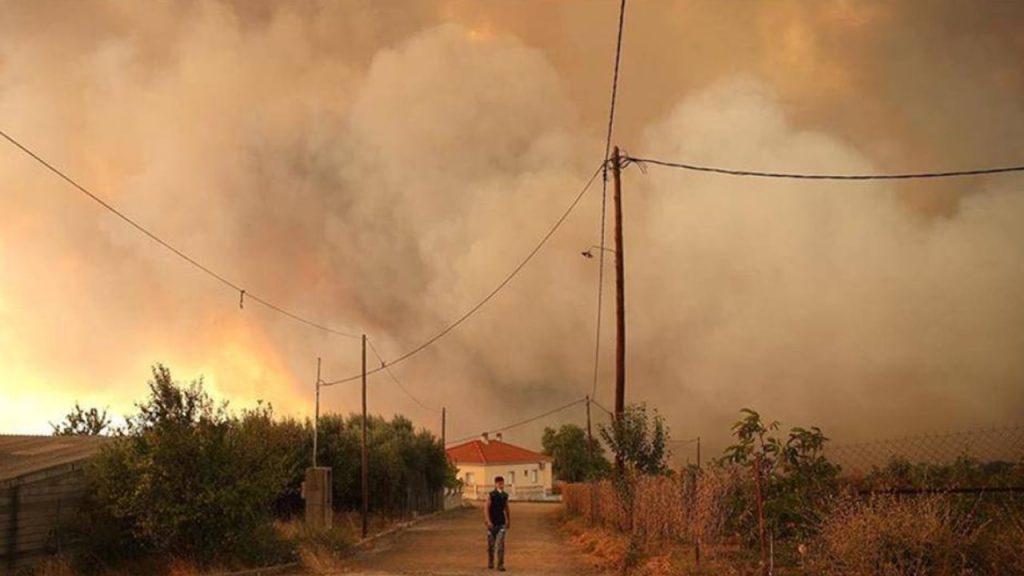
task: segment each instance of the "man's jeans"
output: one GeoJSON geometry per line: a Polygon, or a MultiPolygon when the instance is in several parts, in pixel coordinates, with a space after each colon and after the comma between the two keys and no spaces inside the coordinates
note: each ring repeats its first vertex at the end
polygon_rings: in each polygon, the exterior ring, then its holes
{"type": "Polygon", "coordinates": [[[506,530],[505,526],[494,525],[493,527],[488,529],[488,559],[489,565],[494,564],[495,548],[497,551],[497,563],[499,567],[504,567],[504,562],[505,550],[506,530]]]}

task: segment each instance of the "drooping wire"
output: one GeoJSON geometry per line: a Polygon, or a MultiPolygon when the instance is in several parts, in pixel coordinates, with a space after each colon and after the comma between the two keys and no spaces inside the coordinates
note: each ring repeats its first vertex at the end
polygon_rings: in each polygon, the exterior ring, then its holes
{"type": "Polygon", "coordinates": [[[149,230],[141,224],[95,194],[49,162],[0,129],[0,135],[17,148],[95,202],[158,244],[204,273],[239,293],[240,309],[246,299],[259,303],[269,309],[299,322],[329,333],[350,338],[361,338],[355,334],[333,328],[300,316],[259,296],[231,281],[193,258],[149,230]]]}
{"type": "Polygon", "coordinates": [[[397,387],[419,406],[427,411],[440,413],[441,411],[427,405],[409,391],[401,382],[385,362],[382,356],[373,344],[371,340],[368,337],[367,342],[370,348],[381,363],[381,367],[385,370],[397,387]]]}
{"type": "Polygon", "coordinates": [[[1024,172],[1024,165],[949,171],[921,172],[915,172],[891,174],[842,174],[775,172],[725,168],[692,164],[640,157],[626,156],[622,159],[626,164],[633,163],[640,165],[651,165],[692,171],[714,173],[737,176],[784,179],[830,180],[845,181],[882,180],[928,179],[985,175],[1015,172],[1024,172]]]}
{"type": "Polygon", "coordinates": [[[610,416],[614,418],[614,416],[613,412],[609,410],[599,403],[592,398],[591,399],[591,404],[597,407],[606,413],[610,416]]]}
{"type": "MultiPolygon", "coordinates": [[[[479,310],[501,291],[534,257],[554,234],[575,208],[601,172],[603,166],[603,162],[585,184],[566,209],[549,230],[526,256],[497,286],[466,312],[429,339],[389,362],[384,362],[383,366],[367,371],[371,375],[408,359],[435,343],[468,319],[479,310]]],[[[331,386],[361,379],[361,373],[345,378],[325,383],[324,386],[331,386]]]]}
{"type": "Polygon", "coordinates": [[[604,155],[600,233],[600,244],[597,307],[595,327],[595,340],[594,363],[591,397],[596,397],[600,362],[601,332],[603,304],[604,266],[606,247],[606,234],[607,190],[608,176],[607,172],[613,134],[615,111],[622,45],[626,0],[621,0],[620,5],[615,58],[614,64],[605,151],[604,155]]]}
{"type": "MultiPolygon", "coordinates": [[[[492,434],[507,431],[533,422],[563,411],[580,404],[586,402],[586,398],[584,397],[540,414],[531,417],[502,427],[487,431],[488,434],[492,434]]],[[[478,437],[478,435],[472,435],[448,442],[448,444],[458,444],[478,437]]]]}

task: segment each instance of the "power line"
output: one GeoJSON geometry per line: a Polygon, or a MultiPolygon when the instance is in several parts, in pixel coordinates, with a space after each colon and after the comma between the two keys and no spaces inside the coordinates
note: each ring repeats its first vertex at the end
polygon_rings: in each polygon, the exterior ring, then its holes
{"type": "Polygon", "coordinates": [[[736,176],[742,176],[783,179],[834,180],[846,181],[879,180],[929,179],[972,176],[1013,172],[1024,172],[1024,165],[952,171],[906,173],[892,174],[846,174],[772,172],[725,168],[691,164],[639,157],[624,156],[625,162],[646,165],[651,165],[693,171],[715,173],[736,176]]]}
{"type": "MultiPolygon", "coordinates": [[[[563,411],[586,401],[586,397],[578,399],[554,409],[520,421],[495,429],[487,431],[488,434],[502,432],[525,425],[563,411]]],[[[458,444],[476,438],[478,435],[471,435],[449,442],[449,444],[458,444]]]]}
{"type": "MultiPolygon", "coordinates": [[[[548,231],[520,263],[488,294],[470,309],[439,332],[419,345],[400,356],[389,362],[385,362],[381,367],[372,370],[367,373],[372,374],[404,361],[425,349],[442,338],[469,318],[485,305],[505,287],[533,258],[554,234],[578,204],[587,191],[601,172],[604,164],[602,163],[586,183],[567,208],[548,231]]],[[[361,379],[361,374],[337,380],[324,383],[324,386],[331,386],[361,379]]]]}
{"type": "Polygon", "coordinates": [[[591,404],[597,407],[606,413],[610,416],[614,417],[614,416],[613,412],[609,410],[602,405],[596,401],[591,396],[591,404]]]}
{"type": "Polygon", "coordinates": [[[693,438],[678,440],[666,440],[666,444],[682,445],[686,445],[698,442],[700,438],[698,437],[693,437],[693,438]]]}
{"type": "Polygon", "coordinates": [[[621,0],[620,7],[617,34],[616,51],[615,55],[608,123],[606,141],[606,145],[604,157],[606,164],[610,155],[617,96],[617,90],[621,56],[624,25],[624,19],[626,0],[621,0]]]}
{"type": "Polygon", "coordinates": [[[594,365],[591,398],[596,396],[600,362],[601,326],[603,302],[603,282],[606,236],[605,232],[606,222],[607,192],[607,169],[611,147],[613,132],[621,54],[626,0],[621,0],[620,6],[614,67],[612,81],[612,88],[609,109],[609,115],[604,156],[601,211],[600,244],[598,290],[595,335],[594,365]]]}
{"type": "Polygon", "coordinates": [[[441,411],[428,406],[415,396],[404,386],[386,363],[381,355],[373,344],[371,339],[367,339],[370,348],[381,363],[381,367],[386,371],[398,388],[417,404],[425,410],[433,412],[439,412],[441,411]]]}
{"type": "Polygon", "coordinates": [[[0,135],[16,147],[66,182],[110,212],[158,244],[209,276],[238,292],[240,296],[240,307],[247,298],[262,305],[269,309],[302,323],[326,332],[351,338],[359,338],[360,336],[344,331],[333,328],[305,318],[250,292],[201,263],[161,238],[130,217],[83,186],[53,165],[0,129],[0,135]]]}

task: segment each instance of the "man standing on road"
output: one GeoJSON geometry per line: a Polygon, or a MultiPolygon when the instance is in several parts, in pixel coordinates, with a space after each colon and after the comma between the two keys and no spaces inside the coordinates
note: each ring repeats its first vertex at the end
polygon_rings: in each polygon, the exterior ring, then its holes
{"type": "Polygon", "coordinates": [[[488,569],[494,568],[495,550],[497,548],[497,570],[505,571],[504,562],[506,533],[510,526],[510,511],[508,501],[508,496],[504,491],[504,478],[498,475],[495,479],[495,489],[488,496],[487,503],[484,510],[485,520],[488,536],[488,569]]]}

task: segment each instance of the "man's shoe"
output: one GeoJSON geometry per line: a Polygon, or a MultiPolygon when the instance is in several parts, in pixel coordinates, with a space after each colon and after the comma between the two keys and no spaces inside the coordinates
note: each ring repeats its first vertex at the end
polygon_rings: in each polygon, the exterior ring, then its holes
{"type": "Polygon", "coordinates": [[[505,567],[503,565],[499,565],[497,569],[498,571],[502,571],[502,572],[506,571],[505,567]]]}

